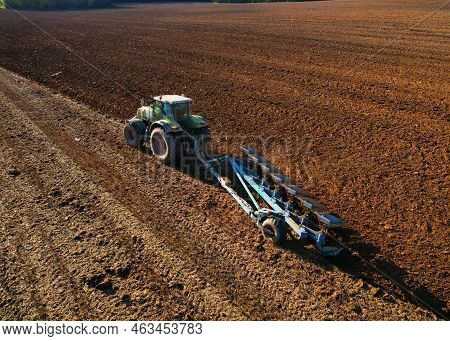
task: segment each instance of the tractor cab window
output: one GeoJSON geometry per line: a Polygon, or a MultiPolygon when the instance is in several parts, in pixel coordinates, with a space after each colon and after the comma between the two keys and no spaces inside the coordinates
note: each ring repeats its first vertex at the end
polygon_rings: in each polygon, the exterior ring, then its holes
{"type": "Polygon", "coordinates": [[[174,117],[173,116],[173,111],[172,104],[168,103],[164,103],[163,109],[164,113],[164,116],[170,118],[174,117]]]}
{"type": "Polygon", "coordinates": [[[179,103],[175,103],[173,106],[175,119],[179,119],[184,118],[189,116],[189,102],[183,102],[179,103]]]}

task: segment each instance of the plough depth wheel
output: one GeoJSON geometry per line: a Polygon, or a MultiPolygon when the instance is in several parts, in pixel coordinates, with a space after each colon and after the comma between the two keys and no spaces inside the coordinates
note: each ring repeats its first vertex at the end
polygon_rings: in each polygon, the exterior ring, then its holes
{"type": "Polygon", "coordinates": [[[287,233],[287,229],[284,223],[280,219],[273,217],[265,219],[261,226],[261,230],[264,238],[270,241],[274,244],[277,245],[283,242],[286,238],[287,233]]]}

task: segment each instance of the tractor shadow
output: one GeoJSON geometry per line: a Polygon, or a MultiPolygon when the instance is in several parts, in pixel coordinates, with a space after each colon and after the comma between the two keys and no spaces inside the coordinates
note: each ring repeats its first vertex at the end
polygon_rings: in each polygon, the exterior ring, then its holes
{"type": "MultiPolygon", "coordinates": [[[[194,153],[188,153],[183,155],[182,159],[179,159],[172,163],[167,165],[175,170],[180,172],[191,177],[208,185],[215,186],[217,185],[217,182],[210,172],[202,162],[196,157],[194,153]]],[[[142,145],[139,151],[149,157],[152,157],[153,153],[148,145],[142,145]]],[[[225,156],[225,154],[215,154],[210,157],[213,158],[217,158],[225,156]]]]}

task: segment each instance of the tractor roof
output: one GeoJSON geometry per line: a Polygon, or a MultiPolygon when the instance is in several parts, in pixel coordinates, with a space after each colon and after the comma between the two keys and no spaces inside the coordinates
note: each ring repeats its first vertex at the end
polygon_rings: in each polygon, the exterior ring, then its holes
{"type": "Polygon", "coordinates": [[[154,100],[172,104],[174,103],[187,102],[192,102],[192,99],[191,99],[187,97],[176,95],[164,95],[160,96],[154,97],[154,100]]]}

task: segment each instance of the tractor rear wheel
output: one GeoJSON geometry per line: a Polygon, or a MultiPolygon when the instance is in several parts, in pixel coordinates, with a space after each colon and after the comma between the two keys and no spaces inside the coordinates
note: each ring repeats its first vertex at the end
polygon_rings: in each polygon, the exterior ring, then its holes
{"type": "Polygon", "coordinates": [[[196,129],[193,134],[194,137],[196,141],[195,142],[196,146],[194,146],[200,150],[207,158],[211,153],[210,145],[211,143],[211,135],[208,127],[204,127],[202,128],[196,129]]]}
{"type": "Polygon", "coordinates": [[[153,153],[158,160],[163,163],[168,164],[174,164],[176,160],[177,154],[175,137],[172,133],[167,133],[163,128],[157,127],[152,130],[150,138],[150,146],[153,153]]]}
{"type": "Polygon", "coordinates": [[[124,137],[126,141],[127,144],[132,147],[137,148],[139,149],[141,141],[141,138],[139,133],[137,129],[131,124],[127,124],[124,129],[124,137]]]}
{"type": "Polygon", "coordinates": [[[287,229],[284,223],[278,218],[271,217],[264,220],[261,226],[261,230],[263,235],[266,240],[268,240],[274,244],[277,245],[281,243],[286,240],[287,233],[287,229]]]}

